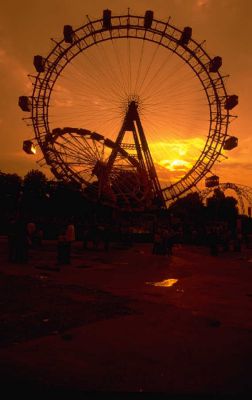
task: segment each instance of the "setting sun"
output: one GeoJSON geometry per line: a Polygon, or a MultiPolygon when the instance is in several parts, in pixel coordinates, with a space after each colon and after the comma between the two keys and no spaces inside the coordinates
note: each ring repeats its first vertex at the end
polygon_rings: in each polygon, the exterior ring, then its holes
{"type": "Polygon", "coordinates": [[[181,178],[181,176],[192,168],[196,161],[204,144],[203,139],[197,137],[193,138],[184,139],[180,141],[177,139],[171,139],[166,142],[151,142],[149,146],[154,159],[154,161],[157,166],[157,171],[160,177],[160,181],[165,182],[165,176],[168,176],[165,171],[169,171],[169,180],[172,182],[176,181],[181,178]]]}

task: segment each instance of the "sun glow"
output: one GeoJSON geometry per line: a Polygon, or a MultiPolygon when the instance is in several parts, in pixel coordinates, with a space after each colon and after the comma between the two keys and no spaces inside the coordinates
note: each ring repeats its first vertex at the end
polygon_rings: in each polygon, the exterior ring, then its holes
{"type": "Polygon", "coordinates": [[[172,139],[167,142],[152,142],[149,146],[155,162],[158,165],[172,172],[186,172],[191,169],[198,157],[200,152],[203,147],[204,143],[203,139],[197,137],[193,138],[183,139],[180,140],[176,139],[172,139]]]}
{"type": "Polygon", "coordinates": [[[174,160],[162,160],[160,161],[160,165],[166,168],[170,171],[182,171],[186,172],[188,170],[192,167],[192,165],[191,163],[184,160],[178,159],[174,160]]]}

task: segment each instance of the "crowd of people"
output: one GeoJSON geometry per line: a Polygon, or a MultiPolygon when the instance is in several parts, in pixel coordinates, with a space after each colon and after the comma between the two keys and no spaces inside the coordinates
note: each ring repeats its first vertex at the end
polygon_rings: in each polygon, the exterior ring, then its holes
{"type": "Polygon", "coordinates": [[[176,232],[170,227],[165,226],[157,227],[156,231],[155,229],[153,244],[153,249],[152,253],[154,254],[161,255],[172,255],[172,250],[174,243],[175,245],[176,237],[176,232]]]}
{"type": "MultiPolygon", "coordinates": [[[[108,253],[112,241],[119,241],[129,247],[135,239],[137,230],[132,224],[125,222],[115,224],[115,221],[82,221],[81,223],[73,218],[69,218],[58,222],[54,228],[54,237],[57,241],[57,264],[71,264],[72,245],[76,240],[81,241],[83,250],[88,249],[97,250],[101,248],[108,253]]],[[[182,226],[174,227],[168,223],[160,223],[160,221],[153,221],[148,241],[153,240],[152,254],[157,255],[172,255],[173,247],[175,243],[180,243],[199,244],[199,236],[201,241],[200,244],[208,245],[211,255],[217,256],[220,250],[225,251],[232,250],[240,252],[242,240],[248,248],[252,239],[247,236],[242,237],[241,232],[234,236],[230,230],[224,225],[211,225],[207,227],[206,232],[199,232],[194,228],[190,228],[190,237],[188,237],[188,232],[183,232],[182,226]]],[[[20,218],[10,220],[8,236],[9,250],[9,261],[16,263],[26,263],[28,260],[28,253],[30,248],[37,248],[41,246],[42,241],[45,237],[45,233],[42,225],[39,221],[25,220],[20,218]]],[[[144,230],[139,229],[140,237],[144,230]]]]}
{"type": "MultiPolygon", "coordinates": [[[[111,230],[109,224],[82,224],[80,233],[80,228],[78,225],[78,236],[76,233],[76,223],[72,218],[62,221],[56,228],[57,233],[54,238],[57,240],[57,264],[71,264],[71,259],[72,245],[77,239],[82,241],[82,248],[85,249],[92,248],[95,250],[102,246],[105,251],[109,251],[111,239],[111,230]]],[[[9,252],[8,257],[10,262],[17,263],[28,263],[28,257],[29,249],[35,249],[41,246],[44,236],[43,230],[39,224],[31,220],[26,221],[21,218],[11,219],[9,224],[8,237],[8,248],[9,252]]]]}

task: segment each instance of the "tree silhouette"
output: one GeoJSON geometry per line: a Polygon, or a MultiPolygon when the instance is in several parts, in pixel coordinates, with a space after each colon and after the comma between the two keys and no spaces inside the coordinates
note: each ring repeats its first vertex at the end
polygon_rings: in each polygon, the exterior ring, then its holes
{"type": "Polygon", "coordinates": [[[238,201],[234,197],[230,196],[225,196],[224,192],[219,189],[215,189],[213,196],[207,199],[207,213],[209,221],[225,221],[228,225],[230,229],[234,230],[236,226],[236,221],[238,213],[238,206],[237,208],[238,201]]]}
{"type": "Polygon", "coordinates": [[[184,197],[180,198],[171,205],[169,209],[173,216],[178,218],[185,223],[193,224],[202,224],[204,218],[205,212],[203,203],[198,193],[194,192],[195,193],[190,193],[184,197]]]}
{"type": "Polygon", "coordinates": [[[15,174],[4,173],[0,171],[0,220],[1,232],[4,233],[8,224],[9,220],[17,215],[17,213],[22,186],[22,178],[15,174]]]}
{"type": "Polygon", "coordinates": [[[48,181],[45,174],[42,172],[38,170],[30,170],[25,176],[23,182],[23,189],[24,193],[29,194],[35,197],[42,197],[46,195],[48,191],[48,181]]]}
{"type": "Polygon", "coordinates": [[[48,205],[49,200],[48,195],[48,181],[44,173],[38,170],[30,170],[25,176],[23,182],[23,193],[20,206],[21,213],[34,218],[45,215],[48,205]]]}

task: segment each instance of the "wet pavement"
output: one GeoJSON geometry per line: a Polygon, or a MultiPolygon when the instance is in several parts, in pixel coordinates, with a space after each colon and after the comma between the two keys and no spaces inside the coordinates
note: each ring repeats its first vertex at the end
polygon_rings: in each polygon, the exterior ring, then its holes
{"type": "Polygon", "coordinates": [[[151,244],[134,244],[131,248],[115,245],[107,252],[82,249],[80,241],[74,244],[70,265],[56,266],[56,241],[45,241],[40,249],[29,250],[29,264],[12,264],[7,261],[7,241],[3,236],[0,240],[0,360],[1,384],[10,390],[15,387],[25,391],[74,393],[74,392],[103,394],[115,392],[120,394],[145,393],[188,396],[195,395],[248,395],[252,390],[252,249],[244,249],[240,252],[220,253],[218,257],[212,257],[206,247],[175,245],[172,256],[153,255],[151,244]]]}

